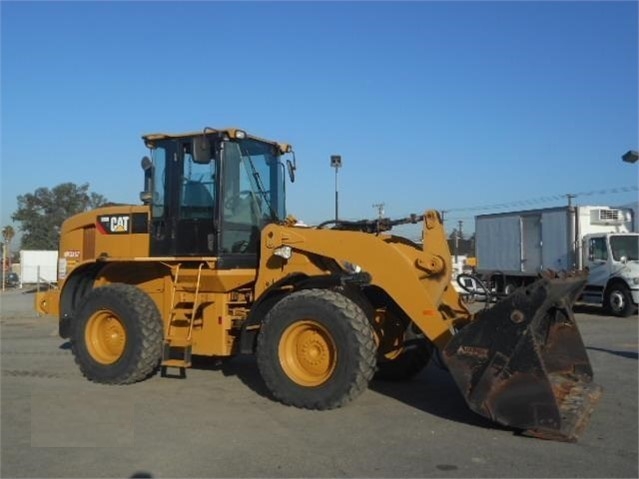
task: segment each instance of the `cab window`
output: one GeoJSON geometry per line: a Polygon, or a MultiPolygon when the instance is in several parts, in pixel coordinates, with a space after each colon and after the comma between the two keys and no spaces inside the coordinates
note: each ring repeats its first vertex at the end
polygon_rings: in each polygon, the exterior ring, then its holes
{"type": "Polygon", "coordinates": [[[207,163],[196,163],[190,150],[186,148],[183,154],[183,170],[180,201],[180,218],[187,219],[206,218],[213,219],[215,192],[215,161],[212,160],[207,163]]]}
{"type": "Polygon", "coordinates": [[[607,246],[605,238],[594,238],[590,240],[590,248],[589,257],[591,261],[608,261],[608,253],[607,246]]]}

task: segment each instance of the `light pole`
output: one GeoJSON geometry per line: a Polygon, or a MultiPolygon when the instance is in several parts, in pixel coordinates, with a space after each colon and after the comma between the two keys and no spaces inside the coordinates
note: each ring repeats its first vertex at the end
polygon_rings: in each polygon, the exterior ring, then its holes
{"type": "Polygon", "coordinates": [[[373,204],[372,206],[373,208],[377,208],[378,212],[378,219],[382,220],[384,213],[384,209],[385,203],[379,203],[377,204],[373,204]]]}
{"type": "Polygon", "coordinates": [[[3,242],[2,245],[2,292],[6,291],[5,290],[5,279],[6,271],[5,273],[6,259],[6,242],[3,242]]]}
{"type": "Polygon", "coordinates": [[[340,155],[331,155],[331,167],[335,168],[335,222],[339,221],[338,220],[338,171],[340,167],[341,169],[342,164],[342,160],[340,155]]]}

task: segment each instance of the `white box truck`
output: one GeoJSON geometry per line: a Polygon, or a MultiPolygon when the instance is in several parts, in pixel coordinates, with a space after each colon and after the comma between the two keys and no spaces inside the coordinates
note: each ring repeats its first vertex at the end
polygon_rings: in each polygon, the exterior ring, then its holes
{"type": "Polygon", "coordinates": [[[588,269],[588,283],[579,301],[605,306],[609,312],[617,316],[629,316],[636,313],[639,300],[639,259],[638,252],[639,236],[632,208],[600,206],[568,206],[553,208],[482,215],[475,217],[477,273],[500,292],[510,294],[515,288],[529,284],[544,270],[564,271],[588,269]]]}
{"type": "Polygon", "coordinates": [[[58,255],[58,250],[20,250],[20,288],[24,284],[33,284],[45,282],[48,283],[53,283],[57,282],[58,255]]]}

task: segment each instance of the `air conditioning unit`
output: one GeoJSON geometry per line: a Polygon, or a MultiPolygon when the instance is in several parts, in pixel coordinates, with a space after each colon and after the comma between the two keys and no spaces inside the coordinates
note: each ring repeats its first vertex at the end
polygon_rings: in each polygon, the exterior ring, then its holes
{"type": "Polygon", "coordinates": [[[591,211],[591,224],[608,225],[621,225],[627,220],[623,211],[618,209],[595,209],[591,211]]]}

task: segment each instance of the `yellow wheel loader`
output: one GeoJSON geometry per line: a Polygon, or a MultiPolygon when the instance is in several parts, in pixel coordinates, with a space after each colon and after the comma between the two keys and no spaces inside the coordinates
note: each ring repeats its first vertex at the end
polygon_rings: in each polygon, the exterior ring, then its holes
{"type": "Polygon", "coordinates": [[[122,385],[143,380],[161,369],[165,375],[178,369],[182,377],[193,356],[225,357],[255,352],[260,373],[273,397],[295,407],[323,410],[342,406],[364,391],[372,378],[404,380],[418,373],[435,354],[449,371],[472,410],[497,422],[538,437],[571,441],[583,430],[602,390],[592,382],[592,370],[573,315],[571,306],[586,282],[581,276],[544,277],[477,314],[471,314],[451,284],[451,259],[440,215],[433,210],[406,218],[327,222],[314,227],[302,226],[284,210],[286,175],[293,182],[296,168],[292,146],[249,135],[244,130],[207,128],[193,133],[143,135],[151,156],[143,157],[144,185],[140,205],[114,205],[73,216],[62,225],[59,251],[58,288],[36,295],[36,310],[59,317],[59,336],[69,339],[79,369],[90,381],[122,385]],[[423,223],[423,246],[389,233],[394,225],[423,223]]]}

